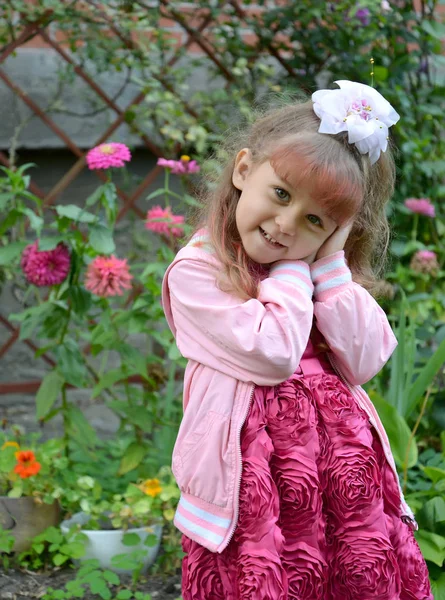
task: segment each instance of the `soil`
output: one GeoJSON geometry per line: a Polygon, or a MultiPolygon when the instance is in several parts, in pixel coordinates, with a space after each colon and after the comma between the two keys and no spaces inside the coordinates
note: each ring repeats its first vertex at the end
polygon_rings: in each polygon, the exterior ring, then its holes
{"type": "MultiPolygon", "coordinates": [[[[75,578],[76,571],[71,569],[61,569],[46,573],[36,573],[29,571],[9,569],[6,571],[0,568],[0,600],[21,600],[44,599],[47,588],[51,588],[55,590],[64,589],[67,582],[75,578]]],[[[151,595],[153,600],[181,600],[181,579],[180,574],[164,579],[159,576],[153,576],[141,577],[135,588],[130,588],[131,576],[119,575],[121,585],[112,588],[114,594],[123,589],[131,589],[151,595]]],[[[87,589],[82,600],[96,600],[101,597],[87,589]]]]}

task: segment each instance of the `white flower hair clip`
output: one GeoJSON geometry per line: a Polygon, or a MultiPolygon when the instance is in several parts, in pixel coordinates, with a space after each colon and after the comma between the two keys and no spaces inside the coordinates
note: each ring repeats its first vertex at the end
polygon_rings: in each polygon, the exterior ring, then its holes
{"type": "Polygon", "coordinates": [[[371,165],[377,161],[381,153],[386,151],[388,143],[388,128],[396,123],[400,119],[399,115],[385,98],[375,89],[367,85],[346,80],[339,80],[334,82],[339,85],[340,89],[330,90],[319,90],[312,94],[313,107],[314,111],[321,120],[319,133],[334,134],[344,131],[348,131],[348,141],[355,144],[361,154],[369,153],[371,165]]]}

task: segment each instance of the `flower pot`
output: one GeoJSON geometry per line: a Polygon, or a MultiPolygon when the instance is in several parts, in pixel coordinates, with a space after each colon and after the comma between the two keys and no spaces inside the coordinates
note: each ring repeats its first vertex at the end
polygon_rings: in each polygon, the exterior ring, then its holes
{"type": "Polygon", "coordinates": [[[62,532],[67,533],[72,525],[82,525],[82,531],[88,538],[88,542],[85,555],[79,560],[98,559],[102,568],[106,568],[120,574],[127,573],[131,573],[131,570],[115,568],[111,563],[112,557],[121,554],[128,554],[135,550],[145,550],[147,553],[143,561],[143,571],[153,564],[157,556],[162,536],[162,524],[155,523],[142,527],[125,530],[88,530],[85,527],[90,519],[90,515],[82,512],[74,514],[70,519],[61,522],[61,528],[62,532]],[[137,533],[141,539],[141,543],[133,546],[125,546],[122,542],[122,538],[125,533],[137,533]],[[149,534],[154,534],[157,538],[157,543],[153,546],[149,547],[144,545],[143,543],[149,534]]]}
{"type": "Polygon", "coordinates": [[[40,504],[36,503],[34,498],[30,497],[12,498],[5,496],[0,496],[0,525],[14,537],[15,541],[13,548],[13,552],[21,552],[30,548],[33,538],[44,531],[47,527],[59,525],[60,520],[60,507],[57,501],[52,504],[40,504]]]}

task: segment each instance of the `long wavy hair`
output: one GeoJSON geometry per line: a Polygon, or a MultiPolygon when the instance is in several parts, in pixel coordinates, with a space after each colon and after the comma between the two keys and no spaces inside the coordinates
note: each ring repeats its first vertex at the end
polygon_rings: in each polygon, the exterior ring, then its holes
{"type": "Polygon", "coordinates": [[[339,225],[354,217],[354,224],[344,249],[353,280],[363,286],[375,297],[388,295],[389,285],[379,279],[386,267],[390,230],[386,214],[386,206],[393,194],[395,179],[395,166],[390,146],[372,166],[367,155],[362,155],[353,144],[348,144],[347,133],[332,135],[317,133],[321,122],[313,110],[312,101],[300,97],[296,99],[280,99],[280,106],[258,108],[253,123],[244,127],[238,127],[228,133],[219,152],[223,159],[213,156],[220,166],[219,174],[207,181],[198,194],[200,203],[191,216],[191,223],[195,231],[205,227],[222,266],[217,278],[217,284],[221,290],[234,294],[243,299],[258,298],[260,280],[268,274],[268,266],[255,264],[244,251],[236,224],[236,208],[241,193],[231,182],[237,154],[244,146],[251,150],[254,166],[269,160],[278,175],[295,187],[304,180],[311,185],[313,197],[339,225]]]}

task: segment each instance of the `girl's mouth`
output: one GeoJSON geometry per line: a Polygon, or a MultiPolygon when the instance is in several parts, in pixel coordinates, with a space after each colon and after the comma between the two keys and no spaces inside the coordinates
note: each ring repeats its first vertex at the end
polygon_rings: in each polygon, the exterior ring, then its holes
{"type": "Polygon", "coordinates": [[[269,246],[277,249],[286,247],[281,244],[273,240],[270,235],[265,232],[260,226],[259,228],[260,232],[263,239],[269,246]]]}

